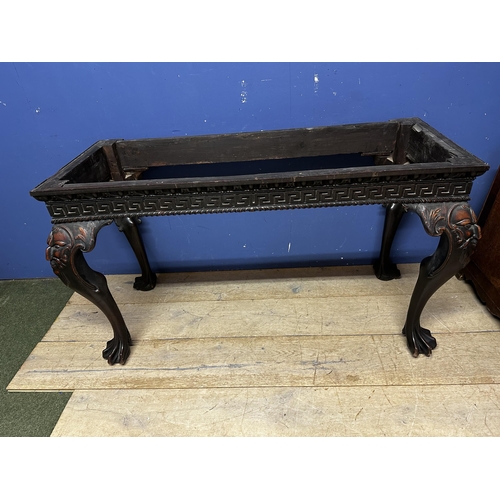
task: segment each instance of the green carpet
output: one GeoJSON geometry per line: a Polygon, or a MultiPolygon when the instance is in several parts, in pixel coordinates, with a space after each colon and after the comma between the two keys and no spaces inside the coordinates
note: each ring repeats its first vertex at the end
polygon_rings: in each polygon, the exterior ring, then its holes
{"type": "Polygon", "coordinates": [[[72,294],[71,290],[66,287],[57,279],[41,279],[0,281],[0,436],[4,437],[11,436],[37,437],[50,436],[58,419],[72,393],[7,393],[6,387],[36,345],[41,340],[61,311],[72,294]]]}

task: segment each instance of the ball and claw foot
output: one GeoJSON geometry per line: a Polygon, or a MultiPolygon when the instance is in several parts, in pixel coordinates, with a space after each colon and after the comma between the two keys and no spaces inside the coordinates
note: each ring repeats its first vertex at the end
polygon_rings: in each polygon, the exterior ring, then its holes
{"type": "Polygon", "coordinates": [[[430,331],[420,326],[419,326],[407,332],[405,327],[402,332],[407,338],[407,345],[414,358],[419,356],[419,354],[423,354],[428,357],[432,355],[432,350],[436,348],[437,344],[436,339],[432,336],[430,331]]]}
{"type": "Polygon", "coordinates": [[[125,342],[120,338],[115,337],[107,342],[107,347],[103,350],[102,355],[104,359],[107,359],[109,365],[113,365],[117,363],[124,365],[128,358],[130,354],[130,346],[132,345],[132,341],[129,333],[127,330],[127,338],[125,342]]]}
{"type": "Polygon", "coordinates": [[[136,277],[134,283],[133,288],[137,290],[144,291],[149,291],[155,288],[157,279],[156,274],[152,273],[147,279],[143,276],[136,277]]]}

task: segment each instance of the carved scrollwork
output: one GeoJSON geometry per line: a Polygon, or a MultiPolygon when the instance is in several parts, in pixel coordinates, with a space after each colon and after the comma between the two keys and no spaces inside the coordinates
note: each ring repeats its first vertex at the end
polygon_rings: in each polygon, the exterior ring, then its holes
{"type": "Polygon", "coordinates": [[[481,236],[481,232],[480,228],[477,224],[477,219],[475,213],[466,202],[452,203],[447,203],[442,203],[409,204],[404,206],[405,210],[410,210],[416,212],[419,216],[427,233],[432,236],[440,236],[444,234],[448,237],[449,242],[447,254],[444,260],[438,268],[434,270],[432,274],[438,271],[448,260],[453,252],[457,252],[462,267],[465,267],[481,236]]]}
{"type": "Polygon", "coordinates": [[[51,266],[55,274],[59,275],[60,271],[68,265],[71,253],[74,246],[74,240],[68,231],[62,226],[54,226],[47,240],[47,247],[45,255],[51,266]]]}
{"type": "Polygon", "coordinates": [[[478,241],[481,237],[481,230],[477,223],[477,219],[475,214],[471,208],[466,204],[457,204],[452,210],[450,214],[450,227],[459,248],[462,249],[468,249],[471,253],[475,248],[478,241]]]}
{"type": "Polygon", "coordinates": [[[112,220],[103,220],[101,221],[91,221],[85,222],[60,224],[54,225],[47,240],[46,259],[49,261],[54,273],[65,282],[65,269],[70,266],[73,274],[79,279],[82,284],[88,288],[95,289],[93,285],[82,278],[75,267],[75,261],[74,256],[77,251],[88,252],[94,248],[98,231],[105,225],[110,224],[112,220]]]}

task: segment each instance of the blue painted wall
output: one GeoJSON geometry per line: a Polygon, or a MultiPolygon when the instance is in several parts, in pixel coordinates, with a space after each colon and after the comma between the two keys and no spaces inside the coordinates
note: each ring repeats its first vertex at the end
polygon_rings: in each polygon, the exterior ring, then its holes
{"type": "MultiPolygon", "coordinates": [[[[305,127],[376,121],[419,116],[453,140],[491,165],[491,170],[475,182],[471,204],[479,212],[500,161],[500,64],[466,63],[226,63],[52,64],[4,63],[0,65],[0,201],[3,218],[0,251],[0,279],[53,276],[50,267],[43,257],[51,221],[43,204],[31,198],[27,192],[99,139],[180,136],[305,127]]],[[[366,264],[378,255],[383,223],[383,209],[378,206],[231,214],[143,218],[142,232],[153,268],[158,271],[315,265],[366,264]]],[[[87,255],[90,265],[107,274],[137,272],[137,265],[123,235],[112,225],[101,230],[95,250],[87,255]]],[[[438,241],[426,235],[416,215],[405,216],[393,248],[396,262],[416,262],[434,251],[438,241]]]]}

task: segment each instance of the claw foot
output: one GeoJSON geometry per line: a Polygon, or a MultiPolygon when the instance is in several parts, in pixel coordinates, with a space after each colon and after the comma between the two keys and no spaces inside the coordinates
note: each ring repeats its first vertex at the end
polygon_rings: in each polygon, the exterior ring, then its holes
{"type": "Polygon", "coordinates": [[[430,331],[420,326],[407,330],[406,325],[402,333],[406,336],[408,347],[414,357],[418,357],[420,353],[429,357],[437,345],[436,339],[432,336],[430,331]]]}
{"type": "Polygon", "coordinates": [[[107,360],[110,365],[117,363],[124,365],[130,354],[130,346],[132,345],[132,341],[129,333],[127,331],[127,340],[125,341],[121,338],[114,337],[114,338],[107,342],[107,347],[102,351],[103,358],[107,360]]]}
{"type": "Polygon", "coordinates": [[[156,285],[156,281],[157,279],[155,274],[153,274],[147,278],[143,277],[145,276],[140,276],[136,278],[135,279],[134,286],[133,284],[134,289],[142,291],[148,291],[154,289],[156,285]]]}

